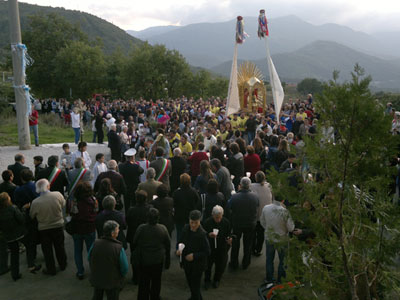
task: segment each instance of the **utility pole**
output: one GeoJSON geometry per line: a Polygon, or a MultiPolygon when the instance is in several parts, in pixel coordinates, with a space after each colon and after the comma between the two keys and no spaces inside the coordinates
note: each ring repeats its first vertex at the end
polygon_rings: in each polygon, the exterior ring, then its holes
{"type": "MultiPolygon", "coordinates": [[[[13,80],[16,104],[16,108],[18,129],[18,141],[20,150],[24,150],[31,149],[30,132],[28,117],[27,105],[26,101],[25,92],[22,87],[25,86],[25,75],[23,74],[22,61],[19,56],[18,51],[12,51],[13,75],[13,80]]],[[[9,6],[10,39],[12,45],[22,44],[19,11],[17,0],[8,0],[9,6]]]]}

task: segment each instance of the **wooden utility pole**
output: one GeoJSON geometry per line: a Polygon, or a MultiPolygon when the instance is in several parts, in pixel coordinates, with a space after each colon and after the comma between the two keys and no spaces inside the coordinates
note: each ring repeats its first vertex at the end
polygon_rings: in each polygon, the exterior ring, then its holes
{"type": "MultiPolygon", "coordinates": [[[[18,138],[19,148],[22,150],[26,150],[31,148],[30,133],[28,117],[29,112],[27,106],[25,92],[23,88],[25,85],[25,76],[23,73],[22,59],[21,59],[19,51],[14,49],[12,52],[13,74],[13,80],[16,104],[16,108],[18,129],[18,138]]],[[[20,21],[18,4],[18,0],[8,0],[9,6],[9,13],[10,35],[11,47],[22,43],[21,36],[20,21]]]]}

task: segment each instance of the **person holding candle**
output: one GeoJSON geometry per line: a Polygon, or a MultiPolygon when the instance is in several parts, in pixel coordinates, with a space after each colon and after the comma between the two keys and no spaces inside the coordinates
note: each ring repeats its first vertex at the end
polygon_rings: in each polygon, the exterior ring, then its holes
{"type": "Polygon", "coordinates": [[[182,256],[182,263],[185,273],[186,279],[191,291],[191,300],[201,300],[202,297],[200,289],[201,285],[201,278],[203,273],[207,267],[207,258],[210,254],[210,246],[204,229],[200,226],[201,212],[197,210],[190,211],[189,220],[189,224],[186,224],[182,231],[181,238],[177,241],[185,245],[183,249],[179,248],[176,252],[177,256],[182,256]]]}
{"type": "Polygon", "coordinates": [[[218,288],[221,279],[226,267],[228,258],[228,252],[232,243],[231,231],[232,231],[231,225],[228,219],[224,217],[224,210],[221,206],[217,205],[212,208],[212,216],[208,218],[204,221],[203,227],[207,234],[211,250],[211,254],[208,258],[208,266],[205,272],[205,289],[209,288],[211,284],[212,267],[215,264],[214,278],[212,284],[213,288],[218,288]]]}

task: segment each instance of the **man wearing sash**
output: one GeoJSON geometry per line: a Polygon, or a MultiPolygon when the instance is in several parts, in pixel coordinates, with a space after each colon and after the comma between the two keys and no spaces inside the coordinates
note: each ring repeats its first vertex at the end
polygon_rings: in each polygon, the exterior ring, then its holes
{"type": "Polygon", "coordinates": [[[131,205],[134,205],[135,201],[135,193],[138,186],[140,182],[140,175],[144,172],[143,168],[139,165],[135,163],[135,157],[136,151],[133,147],[124,152],[125,158],[126,156],[126,161],[118,166],[120,174],[123,176],[125,184],[127,188],[127,192],[124,196],[125,211],[127,215],[129,209],[131,205]]]}
{"type": "Polygon", "coordinates": [[[156,175],[155,180],[159,181],[166,185],[170,190],[170,185],[169,178],[171,175],[172,169],[170,161],[162,156],[164,156],[164,149],[160,147],[159,146],[156,150],[156,158],[157,159],[152,162],[151,161],[150,167],[154,168],[156,172],[156,175]]]}
{"type": "Polygon", "coordinates": [[[67,187],[68,183],[67,176],[65,172],[59,168],[59,160],[58,156],[54,155],[53,155],[48,158],[48,167],[38,172],[37,180],[43,179],[47,179],[49,181],[50,185],[50,191],[55,191],[60,192],[64,197],[65,193],[65,188],[67,187]]]}
{"type": "Polygon", "coordinates": [[[74,167],[75,168],[70,171],[68,171],[69,189],[69,195],[68,199],[71,200],[73,197],[74,191],[77,184],[81,181],[85,181],[90,182],[90,170],[86,169],[83,165],[84,163],[82,158],[80,157],[79,157],[75,159],[74,163],[74,167]]]}

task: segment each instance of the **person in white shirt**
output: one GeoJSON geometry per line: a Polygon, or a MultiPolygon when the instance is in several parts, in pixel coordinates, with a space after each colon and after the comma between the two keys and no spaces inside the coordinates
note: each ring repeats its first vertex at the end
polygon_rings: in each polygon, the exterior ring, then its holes
{"type": "Polygon", "coordinates": [[[205,132],[204,144],[205,146],[204,150],[206,151],[210,151],[211,147],[217,143],[217,140],[215,136],[213,135],[212,134],[211,129],[207,128],[205,132]]]}
{"type": "Polygon", "coordinates": [[[250,186],[250,190],[255,193],[256,193],[259,199],[259,206],[257,218],[257,222],[253,242],[253,248],[252,246],[253,255],[257,256],[261,256],[261,252],[263,247],[264,239],[264,228],[261,226],[260,221],[261,214],[265,206],[271,204],[273,199],[271,191],[270,183],[266,182],[265,175],[263,171],[258,171],[255,175],[255,179],[256,183],[252,183],[250,186]]]}
{"type": "Polygon", "coordinates": [[[116,121],[115,118],[112,117],[112,114],[108,113],[106,116],[107,122],[106,120],[106,125],[108,129],[108,131],[110,130],[111,126],[111,125],[115,124],[116,121]]]}
{"type": "Polygon", "coordinates": [[[288,235],[288,233],[294,231],[294,223],[288,210],[282,205],[284,204],[274,200],[273,203],[265,206],[263,209],[260,221],[261,226],[265,229],[266,253],[266,282],[274,282],[274,265],[275,251],[278,251],[279,261],[277,281],[279,284],[282,278],[286,276],[284,264],[284,259],[287,245],[285,239],[288,235]]]}
{"type": "Polygon", "coordinates": [[[93,177],[91,181],[92,187],[94,187],[94,185],[99,174],[107,171],[107,165],[103,162],[105,161],[105,157],[103,153],[99,153],[97,154],[96,155],[96,162],[94,166],[92,171],[93,177]]]}
{"type": "Polygon", "coordinates": [[[138,155],[139,157],[137,161],[136,162],[144,171],[140,176],[140,182],[144,182],[146,181],[146,177],[147,171],[149,167],[150,163],[146,158],[145,156],[146,152],[144,148],[140,149],[138,155]]]}
{"type": "Polygon", "coordinates": [[[74,153],[73,151],[71,162],[73,166],[75,160],[77,157],[81,157],[83,159],[84,163],[84,167],[89,170],[92,162],[89,153],[85,150],[87,150],[87,143],[85,142],[80,142],[78,145],[78,151],[77,149],[74,153]]]}
{"type": "Polygon", "coordinates": [[[76,106],[73,110],[73,111],[71,114],[71,119],[72,127],[74,131],[75,135],[75,144],[77,144],[79,143],[80,135],[80,116],[79,111],[77,107],[76,106]]]}

